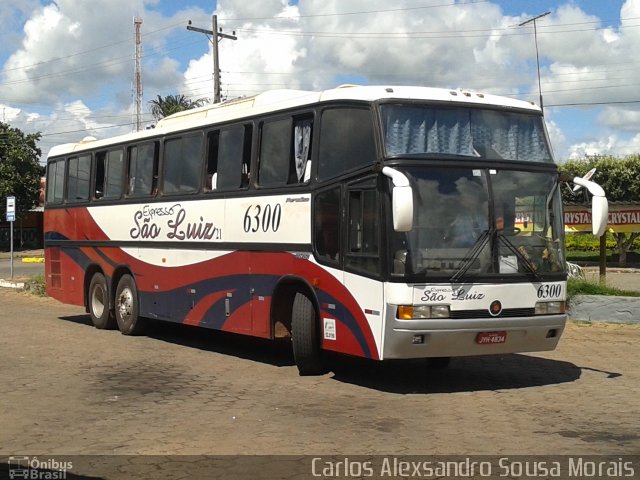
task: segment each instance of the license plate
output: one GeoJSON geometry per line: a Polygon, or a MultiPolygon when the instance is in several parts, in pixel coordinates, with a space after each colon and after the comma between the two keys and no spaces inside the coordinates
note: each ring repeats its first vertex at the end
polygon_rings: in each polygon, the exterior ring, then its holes
{"type": "Polygon", "coordinates": [[[478,334],[476,338],[476,343],[482,345],[486,345],[501,344],[506,342],[507,333],[503,331],[499,332],[483,332],[478,334]]]}

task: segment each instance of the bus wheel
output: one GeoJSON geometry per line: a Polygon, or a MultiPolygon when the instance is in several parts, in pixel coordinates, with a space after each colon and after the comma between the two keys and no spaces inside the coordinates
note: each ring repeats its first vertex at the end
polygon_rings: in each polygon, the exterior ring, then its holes
{"type": "Polygon", "coordinates": [[[120,278],[116,291],[115,302],[115,315],[119,330],[125,335],[136,335],[141,334],[145,326],[145,322],[139,315],[139,307],[137,287],[133,278],[130,275],[126,274],[120,278]]]}
{"type": "Polygon", "coordinates": [[[445,369],[449,367],[451,361],[451,357],[433,357],[427,359],[427,367],[431,369],[445,369]]]}
{"type": "Polygon", "coordinates": [[[113,311],[109,310],[108,291],[106,279],[102,273],[96,273],[92,276],[89,288],[89,310],[92,322],[95,327],[99,329],[115,329],[116,323],[113,311]]]}
{"type": "Polygon", "coordinates": [[[298,369],[301,376],[312,375],[319,375],[325,372],[321,356],[319,328],[316,311],[310,299],[305,295],[301,293],[296,293],[292,310],[292,341],[294,358],[298,369]]]}

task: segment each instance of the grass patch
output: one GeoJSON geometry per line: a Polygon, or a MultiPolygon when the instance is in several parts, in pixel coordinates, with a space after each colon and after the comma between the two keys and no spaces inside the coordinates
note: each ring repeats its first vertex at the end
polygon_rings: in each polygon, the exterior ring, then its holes
{"type": "Polygon", "coordinates": [[[28,281],[25,284],[24,290],[32,294],[43,297],[47,296],[46,291],[45,278],[43,274],[38,274],[28,281]]]}
{"type": "MultiPolygon", "coordinates": [[[[567,250],[566,255],[568,261],[576,263],[587,262],[596,264],[600,262],[600,257],[598,252],[589,251],[567,250]]],[[[627,264],[630,265],[640,263],[640,253],[636,251],[629,251],[627,254],[627,264]]],[[[606,257],[607,264],[617,264],[619,261],[619,254],[616,252],[613,253],[608,251],[606,257]]]]}
{"type": "MultiPolygon", "coordinates": [[[[600,259],[599,253],[591,251],[567,251],[566,255],[569,262],[586,262],[599,263],[600,259]]],[[[606,259],[607,263],[612,263],[613,259],[611,254],[607,254],[606,259]]]]}
{"type": "Polygon", "coordinates": [[[619,289],[614,287],[610,287],[596,283],[581,279],[569,278],[567,285],[567,300],[569,300],[576,295],[595,295],[618,296],[640,297],[640,292],[619,289]]]}

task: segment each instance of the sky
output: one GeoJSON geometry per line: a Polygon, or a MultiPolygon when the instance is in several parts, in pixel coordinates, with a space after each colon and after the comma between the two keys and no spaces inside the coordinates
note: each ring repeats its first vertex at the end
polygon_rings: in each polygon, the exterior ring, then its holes
{"type": "Polygon", "coordinates": [[[640,0],[267,0],[22,0],[18,2],[0,1],[0,120],[27,133],[40,132],[43,160],[54,144],[79,141],[87,135],[104,138],[135,130],[134,71],[134,17],[141,18],[142,113],[145,126],[153,123],[148,101],[160,96],[182,94],[194,100],[213,97],[211,44],[206,35],[185,29],[190,19],[195,27],[210,29],[213,13],[224,33],[237,35],[237,40],[223,39],[219,42],[222,96],[229,99],[281,88],[321,90],[347,83],[378,85],[413,85],[468,89],[539,102],[536,38],[538,47],[540,80],[547,126],[557,162],[599,154],[623,157],[640,152],[640,58],[635,54],[640,41],[640,0]],[[537,36],[531,23],[519,27],[522,22],[550,11],[536,21],[537,36]]]}

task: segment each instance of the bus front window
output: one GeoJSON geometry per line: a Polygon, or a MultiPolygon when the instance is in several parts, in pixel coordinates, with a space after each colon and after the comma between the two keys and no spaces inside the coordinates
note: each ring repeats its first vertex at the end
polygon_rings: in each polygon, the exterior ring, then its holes
{"type": "Polygon", "coordinates": [[[490,161],[517,161],[553,163],[547,140],[541,115],[521,112],[508,112],[477,107],[472,108],[413,104],[384,104],[380,107],[383,129],[383,137],[386,155],[390,157],[405,156],[435,158],[468,157],[490,161]]]}
{"type": "Polygon", "coordinates": [[[559,195],[554,174],[490,169],[428,167],[429,168],[408,167],[404,171],[411,180],[414,191],[414,229],[405,233],[395,232],[392,244],[392,274],[406,277],[440,277],[457,279],[463,269],[465,276],[518,275],[538,275],[564,272],[563,245],[559,195]]]}

